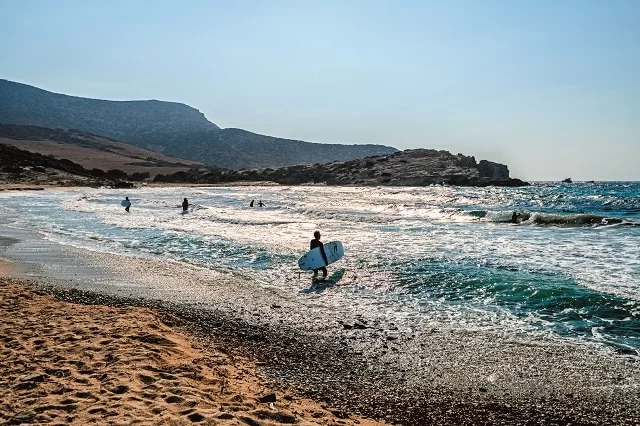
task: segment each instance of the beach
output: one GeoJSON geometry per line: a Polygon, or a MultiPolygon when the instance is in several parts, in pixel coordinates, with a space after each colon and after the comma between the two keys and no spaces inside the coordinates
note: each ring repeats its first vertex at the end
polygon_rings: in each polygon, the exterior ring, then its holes
{"type": "MultiPolygon", "coordinates": [[[[89,290],[80,279],[67,283],[35,274],[33,265],[3,264],[3,274],[32,277],[26,283],[2,278],[3,387],[7,388],[0,413],[7,424],[33,423],[82,424],[95,420],[100,424],[283,424],[381,424],[363,418],[379,418],[390,424],[416,425],[421,424],[636,424],[640,420],[638,386],[640,375],[636,360],[612,359],[585,348],[560,346],[550,342],[529,343],[498,335],[454,332],[431,328],[409,336],[387,324],[367,324],[344,318],[322,323],[319,318],[306,318],[303,323],[286,321],[297,314],[289,302],[267,293],[249,295],[240,281],[234,287],[222,276],[218,277],[219,310],[200,309],[197,303],[181,301],[173,303],[112,289],[108,292],[89,290]],[[262,403],[259,399],[275,392],[276,403],[262,403]]],[[[132,259],[105,259],[104,255],[86,253],[76,271],[86,270],[88,264],[117,265],[121,270],[142,272],[146,283],[159,289],[171,282],[170,265],[132,259]]],[[[194,269],[189,283],[208,279],[194,269]]],[[[97,277],[85,277],[90,284],[97,277]]]]}
{"type": "MultiPolygon", "coordinates": [[[[0,372],[0,386],[4,389],[0,405],[1,424],[29,424],[34,423],[83,425],[88,424],[241,424],[264,425],[284,424],[323,425],[333,424],[354,425],[380,425],[385,424],[330,410],[329,406],[271,387],[257,375],[255,361],[228,352],[211,341],[204,342],[180,331],[182,320],[167,313],[159,314],[146,308],[84,305],[57,300],[26,283],[4,277],[0,281],[0,334],[2,338],[0,372]]],[[[4,263],[0,268],[3,275],[9,272],[10,266],[4,263]]]]}
{"type": "MultiPolygon", "coordinates": [[[[385,275],[353,266],[331,269],[328,281],[319,284],[279,265],[277,253],[270,258],[276,267],[246,268],[237,253],[251,252],[255,262],[264,262],[266,250],[243,241],[268,229],[275,243],[289,230],[284,219],[271,217],[286,208],[235,213],[230,206],[204,206],[184,217],[171,211],[175,189],[139,190],[130,216],[112,207],[118,198],[105,191],[96,196],[83,190],[44,192],[19,199],[25,213],[0,224],[0,270],[2,277],[2,357],[2,387],[9,390],[2,399],[0,411],[5,423],[100,424],[380,424],[526,424],[633,425],[640,423],[640,366],[636,354],[593,342],[505,327],[497,316],[493,327],[481,326],[482,317],[443,316],[439,308],[451,303],[442,299],[421,309],[407,310],[398,294],[365,285],[385,283],[385,275]],[[208,225],[218,236],[238,235],[243,251],[224,240],[224,251],[209,242],[208,225]],[[95,218],[116,223],[117,227],[101,229],[95,218]],[[84,204],[94,199],[101,203],[96,213],[84,204]],[[181,256],[207,252],[206,261],[181,256]],[[143,253],[145,237],[158,245],[143,253]],[[159,225],[170,227],[170,232],[156,232],[159,225]],[[58,212],[49,199],[66,207],[58,212]],[[52,228],[42,228],[42,221],[52,221],[52,228]],[[386,303],[387,294],[394,297],[393,304],[386,303]],[[66,240],[87,235],[86,240],[66,240]]],[[[196,194],[202,200],[208,190],[229,205],[249,190],[204,189],[196,194]]],[[[524,232],[524,228],[501,228],[491,225],[490,232],[524,232]]],[[[293,256],[285,253],[282,264],[289,265],[293,256]]],[[[455,222],[455,239],[464,238],[455,222]]],[[[350,218],[361,233],[367,228],[350,218]]],[[[361,253],[352,251],[348,257],[357,260],[361,253]]],[[[437,229],[441,234],[447,225],[439,223],[437,229]]],[[[342,235],[356,235],[346,227],[342,235]]],[[[353,248],[357,239],[352,237],[348,248],[353,248]]]]}

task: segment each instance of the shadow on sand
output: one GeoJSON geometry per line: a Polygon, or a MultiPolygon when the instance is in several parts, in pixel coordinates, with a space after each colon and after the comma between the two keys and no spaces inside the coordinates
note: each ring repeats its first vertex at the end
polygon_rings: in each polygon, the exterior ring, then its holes
{"type": "Polygon", "coordinates": [[[319,277],[312,278],[310,287],[302,290],[298,293],[304,294],[315,293],[321,293],[326,289],[335,286],[343,277],[345,273],[345,269],[340,269],[335,272],[329,276],[325,278],[319,277]]]}

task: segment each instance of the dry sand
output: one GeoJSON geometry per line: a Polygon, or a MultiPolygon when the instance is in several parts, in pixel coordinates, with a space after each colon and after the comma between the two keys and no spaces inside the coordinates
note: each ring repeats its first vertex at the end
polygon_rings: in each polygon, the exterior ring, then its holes
{"type": "MultiPolygon", "coordinates": [[[[334,413],[328,407],[285,391],[271,389],[256,373],[254,363],[249,359],[230,355],[220,346],[203,347],[200,343],[180,330],[180,320],[165,314],[161,317],[149,309],[134,307],[85,306],[61,301],[34,289],[22,282],[0,277],[0,390],[0,418],[4,424],[22,424],[41,423],[66,425],[107,424],[225,424],[272,425],[296,423],[302,425],[381,425],[385,423],[334,413]],[[268,398],[275,393],[275,402],[268,398]]],[[[7,276],[11,271],[11,265],[1,262],[0,274],[7,276]]]]}

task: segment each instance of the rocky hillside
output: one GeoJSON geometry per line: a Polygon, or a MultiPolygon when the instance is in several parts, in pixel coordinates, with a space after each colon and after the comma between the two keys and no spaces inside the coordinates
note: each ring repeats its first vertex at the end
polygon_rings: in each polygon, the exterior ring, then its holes
{"type": "Polygon", "coordinates": [[[0,143],[14,146],[20,149],[54,158],[60,160],[70,160],[89,170],[96,168],[106,171],[116,169],[129,173],[148,173],[152,179],[156,174],[169,174],[202,166],[202,163],[170,157],[154,152],[142,149],[138,147],[77,130],[52,129],[34,126],[0,124],[0,143]]]}
{"type": "Polygon", "coordinates": [[[510,177],[507,166],[483,160],[478,163],[475,158],[460,154],[454,155],[448,152],[426,149],[414,149],[386,155],[345,162],[335,162],[327,164],[303,165],[271,169],[237,171],[219,170],[203,173],[194,170],[188,173],[180,173],[169,176],[158,175],[155,181],[170,182],[216,183],[224,183],[240,181],[270,181],[282,184],[314,184],[376,186],[425,186],[437,184],[469,186],[524,186],[529,184],[510,177]]]}
{"type": "Polygon", "coordinates": [[[61,160],[19,149],[13,146],[0,143],[0,185],[29,185],[84,186],[98,187],[102,186],[119,187],[133,187],[131,183],[126,180],[132,177],[122,172],[114,171],[110,173],[96,169],[88,170],[78,164],[68,160],[61,160]]]}
{"type": "Polygon", "coordinates": [[[82,98],[53,93],[27,85],[0,79],[0,123],[30,125],[52,128],[74,129],[114,139],[153,151],[177,157],[193,160],[220,167],[233,169],[321,163],[332,161],[347,161],[374,155],[388,154],[398,150],[394,148],[380,145],[359,145],[319,144],[255,134],[241,129],[221,129],[206,119],[202,113],[192,107],[178,103],[153,100],[145,101],[112,101],[82,98]]]}

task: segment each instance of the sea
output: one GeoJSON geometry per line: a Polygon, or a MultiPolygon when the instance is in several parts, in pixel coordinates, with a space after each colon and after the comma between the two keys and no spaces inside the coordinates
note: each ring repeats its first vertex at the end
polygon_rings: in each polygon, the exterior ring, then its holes
{"type": "Polygon", "coordinates": [[[433,186],[425,187],[342,187],[322,186],[141,187],[133,189],[82,189],[0,192],[0,211],[3,229],[34,232],[50,242],[79,249],[147,259],[169,259],[184,266],[221,270],[244,277],[256,285],[304,302],[310,299],[330,310],[347,310],[386,316],[402,326],[418,328],[436,322],[455,328],[552,339],[591,345],[628,356],[640,356],[640,182],[593,182],[561,183],[539,182],[521,188],[433,186]],[[323,242],[342,241],[345,257],[329,266],[328,285],[314,285],[309,271],[300,271],[296,260],[307,251],[315,230],[321,231],[323,242]],[[120,204],[126,195],[133,202],[128,214],[120,204]],[[184,214],[180,203],[187,197],[191,206],[184,214]]]}

